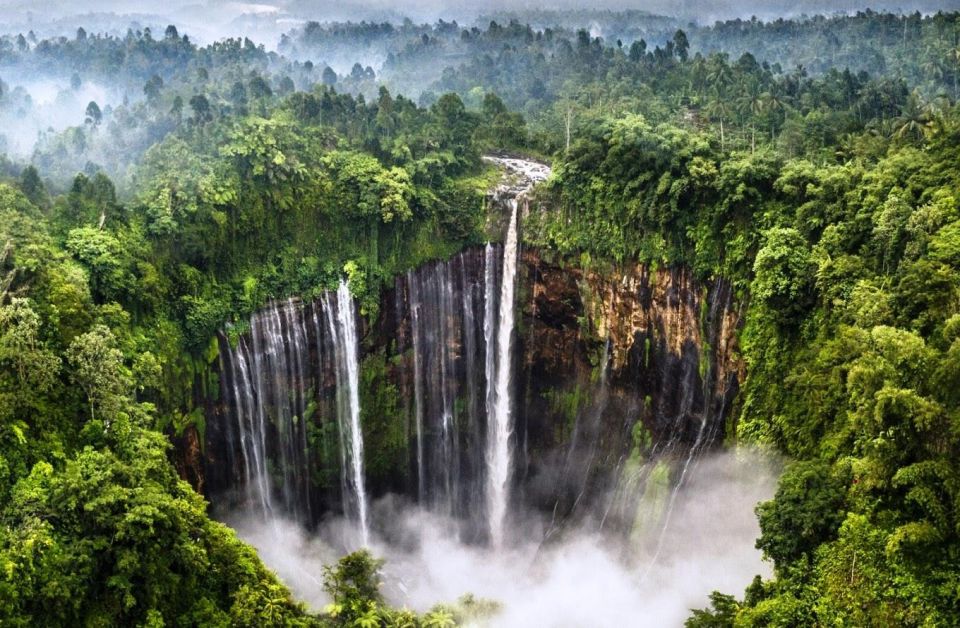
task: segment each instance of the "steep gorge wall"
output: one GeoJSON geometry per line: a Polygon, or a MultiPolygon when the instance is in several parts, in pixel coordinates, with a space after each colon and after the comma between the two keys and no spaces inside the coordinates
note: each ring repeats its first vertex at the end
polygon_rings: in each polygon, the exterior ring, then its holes
{"type": "Polygon", "coordinates": [[[550,261],[534,250],[523,254],[526,272],[520,357],[523,381],[521,420],[526,460],[523,469],[526,501],[552,513],[558,523],[571,517],[630,528],[638,494],[626,494],[626,503],[612,503],[630,462],[650,473],[657,459],[682,463],[721,441],[744,371],[736,349],[740,317],[729,284],[721,279],[701,286],[684,267],[652,269],[641,264],[603,271],[579,269],[550,261]]]}
{"type": "MultiPolygon", "coordinates": [[[[522,250],[517,289],[517,327],[513,353],[514,446],[513,501],[548,514],[558,528],[571,520],[630,528],[639,492],[618,490],[630,465],[649,474],[656,460],[682,461],[720,441],[744,371],[735,346],[739,315],[728,283],[719,280],[700,286],[684,268],[656,269],[638,265],[618,269],[586,270],[558,262],[535,250],[522,250]]],[[[480,247],[465,251],[448,262],[434,262],[401,277],[382,295],[378,317],[361,325],[361,398],[367,482],[374,497],[390,492],[403,494],[437,511],[462,519],[465,538],[484,538],[482,491],[486,442],[486,397],[483,313],[487,297],[485,268],[492,258],[480,247]]],[[[290,424],[308,451],[306,468],[283,468],[283,427],[272,427],[267,440],[270,473],[285,503],[303,501],[298,518],[311,525],[326,513],[343,511],[336,429],[334,376],[322,332],[309,323],[322,313],[322,304],[291,300],[275,305],[273,334],[289,365],[269,396],[280,399],[283,389],[300,402],[300,410],[288,409],[282,421],[277,408],[290,400],[271,401],[265,419],[273,425],[290,424]]],[[[229,371],[220,374],[220,395],[208,400],[204,447],[188,434],[177,443],[181,472],[218,504],[242,505],[243,450],[230,426],[235,411],[229,371]]],[[[221,364],[229,362],[232,349],[224,336],[221,340],[221,364]]]]}
{"type": "Polygon", "coordinates": [[[205,430],[190,429],[176,441],[180,473],[210,497],[215,507],[291,517],[310,527],[331,513],[355,517],[365,495],[400,494],[428,510],[458,522],[461,539],[497,543],[513,513],[539,512],[547,519],[546,537],[562,532],[569,523],[634,532],[639,524],[655,524],[678,490],[691,463],[721,440],[744,372],[736,347],[740,314],[729,284],[720,278],[702,286],[685,268],[614,267],[582,268],[535,249],[514,249],[517,220],[532,209],[528,189],[550,175],[546,165],[507,157],[487,157],[506,173],[490,194],[489,233],[508,233],[510,245],[496,244],[470,248],[403,274],[381,292],[376,318],[359,318],[345,288],[308,303],[294,298],[269,304],[251,318],[249,329],[231,341],[221,334],[216,384],[202,400],[205,430]],[[362,443],[362,470],[352,464],[355,444],[362,443]],[[355,410],[358,396],[362,442],[351,435],[357,424],[355,410]],[[513,307],[499,301],[516,287],[513,307]],[[350,336],[351,348],[345,352],[343,338],[350,336]]]}

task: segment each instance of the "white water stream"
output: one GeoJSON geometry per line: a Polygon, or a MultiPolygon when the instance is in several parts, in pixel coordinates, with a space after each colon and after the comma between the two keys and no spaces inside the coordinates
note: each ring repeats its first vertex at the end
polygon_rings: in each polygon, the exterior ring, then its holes
{"type": "Polygon", "coordinates": [[[363,461],[363,441],[360,420],[358,345],[354,306],[347,282],[341,279],[336,295],[336,309],[326,303],[325,309],[336,356],[336,371],[338,395],[338,418],[341,436],[341,452],[350,490],[355,501],[355,512],[360,531],[362,544],[366,547],[369,543],[368,505],[364,482],[363,461]]]}
{"type": "MultiPolygon", "coordinates": [[[[506,183],[498,187],[496,193],[510,196],[508,202],[511,212],[503,247],[503,259],[498,318],[495,324],[492,319],[493,309],[488,302],[484,327],[487,355],[487,387],[488,409],[487,451],[486,455],[487,471],[486,502],[491,545],[496,549],[503,544],[504,522],[508,508],[512,461],[511,438],[513,431],[511,387],[512,376],[511,361],[511,349],[515,318],[514,311],[516,277],[518,257],[518,209],[526,199],[526,193],[537,183],[549,177],[550,169],[545,165],[519,159],[496,157],[484,157],[487,161],[498,165],[517,178],[517,184],[506,183]],[[494,340],[493,329],[496,329],[495,346],[491,344],[494,340]]],[[[491,264],[487,263],[487,295],[492,294],[491,264]]],[[[491,258],[491,247],[487,246],[487,258],[491,258]]]]}

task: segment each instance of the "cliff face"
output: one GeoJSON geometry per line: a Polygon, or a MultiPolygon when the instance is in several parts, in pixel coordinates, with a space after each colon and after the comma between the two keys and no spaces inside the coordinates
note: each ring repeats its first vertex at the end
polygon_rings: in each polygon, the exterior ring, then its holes
{"type": "MultiPolygon", "coordinates": [[[[611,501],[628,462],[649,463],[657,458],[682,460],[719,443],[744,373],[737,351],[738,314],[729,284],[720,279],[707,286],[696,283],[684,268],[656,269],[638,265],[604,272],[567,267],[547,260],[536,251],[526,251],[520,361],[522,395],[520,416],[525,454],[522,485],[526,501],[554,514],[556,522],[569,518],[606,517],[617,514],[611,501]]],[[[620,505],[628,528],[633,507],[620,505]]]]}
{"type": "MultiPolygon", "coordinates": [[[[642,265],[588,270],[556,261],[536,250],[521,248],[514,275],[513,250],[495,244],[465,250],[449,260],[432,262],[399,277],[383,292],[376,320],[357,319],[359,371],[350,383],[344,376],[344,348],[336,330],[344,321],[330,294],[310,304],[293,299],[271,303],[251,319],[250,329],[234,347],[221,337],[217,393],[204,401],[206,419],[203,443],[195,430],[176,440],[178,468],[217,505],[284,512],[311,526],[328,513],[356,509],[356,476],[348,483],[347,461],[354,446],[343,422],[351,398],[359,401],[365,487],[371,497],[399,492],[429,510],[460,520],[463,538],[484,540],[494,524],[488,524],[491,458],[497,450],[494,426],[509,422],[509,510],[534,508],[548,516],[548,535],[572,522],[634,530],[651,477],[662,489],[676,484],[687,464],[721,440],[744,370],[736,349],[739,313],[729,285],[721,278],[702,286],[684,268],[650,268],[642,265]],[[506,319],[516,323],[508,353],[498,332],[506,319]],[[509,284],[517,288],[512,308],[500,302],[509,284]],[[508,380],[497,376],[508,368],[508,380]]],[[[491,193],[492,217],[515,216],[527,208],[526,189],[550,171],[529,162],[499,159],[514,175],[491,193]]]]}
{"type": "MultiPolygon", "coordinates": [[[[682,268],[654,270],[639,265],[613,270],[585,270],[561,264],[530,249],[522,251],[517,280],[517,326],[513,349],[513,501],[551,514],[555,524],[604,516],[607,524],[629,527],[634,505],[609,502],[629,461],[678,460],[720,441],[744,370],[736,351],[737,310],[728,284],[720,280],[701,286],[682,268]]],[[[487,429],[485,281],[498,273],[499,246],[491,254],[481,248],[470,249],[447,262],[433,263],[397,279],[394,288],[384,291],[378,318],[361,325],[361,397],[367,485],[373,496],[396,491],[464,520],[475,519],[485,509],[482,499],[487,429]]],[[[307,523],[315,522],[327,511],[341,511],[332,365],[320,331],[314,331],[320,305],[289,301],[280,306],[271,338],[304,337],[273,350],[306,374],[299,379],[291,365],[273,375],[288,382],[263,394],[271,400],[290,390],[290,399],[301,399],[302,410],[289,410],[299,441],[310,450],[297,469],[283,469],[280,453],[285,446],[283,426],[271,428],[264,439],[272,476],[282,485],[284,476],[299,478],[295,490],[283,487],[287,501],[306,503],[307,523]]],[[[242,503],[244,448],[233,425],[235,383],[227,371],[220,375],[221,397],[207,400],[206,441],[201,451],[196,433],[178,439],[178,459],[183,475],[218,502],[242,503]]],[[[263,413],[268,426],[279,422],[279,410],[268,402],[263,413]]],[[[464,524],[466,537],[484,537],[480,527],[464,524]]],[[[223,340],[221,364],[231,364],[230,346],[223,340]]]]}

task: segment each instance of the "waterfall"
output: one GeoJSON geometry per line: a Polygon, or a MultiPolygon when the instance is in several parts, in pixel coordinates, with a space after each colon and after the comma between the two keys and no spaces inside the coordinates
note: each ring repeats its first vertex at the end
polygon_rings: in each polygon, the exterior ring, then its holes
{"type": "Polygon", "coordinates": [[[343,466],[344,502],[350,502],[351,513],[359,525],[363,546],[369,545],[368,509],[363,472],[363,443],[360,419],[358,344],[354,306],[347,282],[341,279],[336,295],[336,306],[332,305],[329,295],[324,295],[324,307],[335,354],[337,389],[337,411],[343,466]]]}
{"type": "Polygon", "coordinates": [[[509,159],[490,159],[521,175],[521,182],[498,188],[497,195],[509,209],[509,221],[503,245],[488,244],[483,251],[465,251],[446,262],[435,262],[408,273],[397,284],[397,292],[406,292],[412,356],[407,365],[411,371],[418,501],[435,512],[474,522],[468,530],[470,538],[488,537],[493,546],[501,545],[508,506],[513,458],[511,443],[513,437],[512,354],[516,276],[518,264],[519,206],[529,185],[546,177],[549,170],[530,171],[522,164],[509,159]]]}
{"type": "MultiPolygon", "coordinates": [[[[267,474],[265,432],[260,424],[260,414],[254,398],[252,381],[250,375],[247,344],[242,337],[235,352],[221,353],[220,359],[222,372],[232,373],[232,384],[227,388],[233,398],[243,464],[242,473],[247,500],[266,518],[272,510],[272,506],[267,474]]],[[[229,429],[232,437],[233,429],[229,429]]]]}
{"type": "Polygon", "coordinates": [[[346,282],[342,282],[335,294],[324,294],[318,303],[307,306],[294,299],[272,302],[251,317],[249,334],[241,336],[234,348],[222,334],[220,340],[220,364],[226,409],[230,415],[225,427],[227,457],[242,487],[238,506],[253,511],[268,519],[283,515],[308,525],[315,523],[319,510],[311,478],[316,466],[307,439],[314,412],[324,399],[324,384],[330,372],[335,383],[335,413],[340,441],[341,495],[344,511],[357,523],[363,544],[368,542],[367,500],[363,476],[363,446],[360,422],[359,375],[356,315],[346,282]]]}
{"type": "MultiPolygon", "coordinates": [[[[608,337],[602,346],[580,338],[579,276],[573,280],[551,261],[526,253],[523,280],[530,281],[523,338],[514,339],[520,262],[519,231],[524,198],[499,197],[509,221],[502,242],[466,249],[446,260],[432,261],[398,276],[369,332],[374,385],[391,386],[375,406],[391,418],[389,474],[372,464],[365,479],[359,384],[358,315],[345,281],[310,304],[294,299],[271,302],[251,317],[248,330],[231,343],[220,335],[221,405],[211,404],[208,489],[263,517],[290,516],[312,527],[325,512],[344,513],[354,531],[347,545],[369,542],[369,493],[404,492],[466,542],[505,546],[512,507],[534,504],[543,509],[547,542],[559,538],[574,525],[594,525],[613,533],[643,531],[647,571],[659,560],[681,491],[698,465],[700,454],[714,443],[729,407],[728,390],[735,394],[736,374],[729,367],[732,291],[724,281],[702,291],[679,271],[662,271],[658,282],[643,272],[591,288],[616,305],[622,328],[605,321],[608,337]]],[[[381,441],[365,443],[379,461],[381,441]]]]}
{"type": "Polygon", "coordinates": [[[483,387],[482,373],[477,367],[477,352],[484,350],[474,308],[481,307],[486,297],[483,273],[485,262],[482,253],[476,250],[466,250],[446,261],[432,262],[397,279],[396,293],[406,295],[406,309],[398,312],[398,337],[404,337],[410,350],[407,375],[412,384],[412,426],[414,434],[412,449],[416,463],[417,499],[422,506],[439,514],[456,518],[466,523],[467,537],[477,536],[466,520],[481,516],[484,509],[482,490],[483,465],[481,455],[484,438],[481,433],[482,397],[477,391],[483,387]],[[404,333],[404,321],[409,321],[409,336],[404,333]]]}
{"type": "MultiPolygon", "coordinates": [[[[716,427],[709,403],[706,403],[700,415],[700,421],[695,440],[688,450],[680,471],[679,476],[671,492],[652,556],[643,572],[642,579],[646,578],[659,559],[670,524],[677,498],[684,484],[692,464],[698,461],[707,437],[711,436],[710,431],[716,427]]],[[[714,298],[710,304],[706,327],[710,330],[707,336],[707,341],[711,346],[717,343],[716,335],[718,331],[716,325],[709,325],[720,316],[720,307],[729,307],[731,296],[728,288],[717,277],[712,292],[714,298]]],[[[691,415],[693,395],[689,383],[685,379],[682,415],[691,415]]],[[[704,398],[709,396],[708,387],[712,379],[711,372],[716,366],[708,363],[707,376],[702,377],[703,391],[704,398]]]]}
{"type": "MultiPolygon", "coordinates": [[[[510,217],[504,244],[498,315],[494,321],[494,307],[489,297],[485,309],[484,333],[486,348],[487,401],[486,498],[488,525],[491,544],[495,547],[502,545],[504,521],[508,506],[512,465],[511,438],[513,432],[511,387],[512,375],[512,360],[511,349],[514,324],[515,287],[518,258],[518,208],[532,186],[550,176],[550,168],[544,165],[520,159],[485,156],[485,160],[504,168],[510,175],[507,181],[499,186],[496,193],[507,200],[510,210],[510,217]]],[[[488,245],[485,281],[488,296],[493,295],[492,253],[488,245]]]]}
{"type": "Polygon", "coordinates": [[[231,349],[228,341],[222,337],[220,361],[225,378],[226,401],[232,402],[235,423],[229,426],[229,433],[239,440],[239,452],[242,458],[241,474],[247,503],[264,517],[274,517],[277,497],[284,511],[300,520],[309,518],[312,506],[305,475],[301,471],[310,465],[305,426],[302,418],[306,410],[311,383],[305,368],[309,350],[299,303],[291,299],[281,303],[275,302],[251,317],[249,338],[241,337],[235,349],[231,349]],[[276,451],[275,460],[269,460],[267,451],[271,448],[276,451]]]}
{"type": "Polygon", "coordinates": [[[454,310],[454,279],[451,262],[434,263],[418,273],[407,273],[413,352],[414,405],[418,475],[418,497],[420,502],[443,514],[454,515],[457,509],[458,475],[459,458],[458,453],[459,436],[455,404],[458,383],[455,369],[463,326],[464,313],[454,310]],[[429,438],[435,445],[436,452],[428,462],[424,457],[425,440],[429,438]],[[438,433],[426,435],[427,428],[438,433]]]}
{"type": "Polygon", "coordinates": [[[421,305],[413,271],[407,271],[407,283],[409,291],[409,303],[412,333],[413,355],[414,404],[415,424],[418,503],[425,503],[427,490],[424,460],[424,416],[425,412],[424,389],[421,364],[423,351],[423,339],[425,335],[421,330],[422,321],[421,314],[421,305]]]}
{"type": "MultiPolygon", "coordinates": [[[[487,423],[491,422],[489,409],[494,408],[495,392],[496,364],[496,353],[492,350],[496,331],[495,304],[493,297],[495,288],[495,253],[493,245],[488,243],[485,248],[484,281],[485,294],[489,296],[485,300],[483,330],[485,353],[484,367],[486,387],[485,392],[485,406],[488,410],[487,415],[487,423]]],[[[489,453],[485,455],[489,468],[489,453]]],[[[489,492],[489,488],[485,486],[485,497],[489,492]]],[[[488,534],[490,529],[488,524],[488,534]]]]}
{"type": "Polygon", "coordinates": [[[406,292],[411,356],[408,364],[413,391],[412,423],[415,441],[412,445],[417,464],[417,501],[434,512],[463,520],[467,538],[489,537],[496,546],[502,542],[502,527],[507,508],[511,463],[510,441],[513,428],[511,414],[511,353],[514,322],[514,297],[518,259],[517,202],[510,199],[511,221],[504,244],[487,244],[484,250],[466,250],[447,261],[431,263],[398,279],[397,292],[406,292]]]}
{"type": "Polygon", "coordinates": [[[492,406],[488,416],[488,447],[487,451],[488,471],[487,483],[488,519],[492,546],[497,547],[503,543],[503,525],[508,505],[511,464],[510,437],[512,432],[510,387],[511,383],[511,348],[514,323],[514,297],[518,255],[517,214],[518,202],[515,198],[510,200],[511,215],[503,252],[503,265],[500,289],[499,313],[496,332],[495,364],[491,364],[490,355],[493,351],[489,343],[492,339],[492,319],[485,326],[485,332],[489,329],[491,333],[487,334],[488,376],[492,366],[493,374],[492,406]]]}
{"type": "MultiPolygon", "coordinates": [[[[410,477],[397,479],[396,488],[407,487],[422,507],[457,523],[463,539],[475,542],[488,538],[495,547],[502,543],[514,462],[513,441],[512,357],[518,256],[519,203],[528,188],[548,175],[547,167],[507,158],[489,158],[512,174],[493,194],[510,221],[503,242],[465,250],[447,260],[428,263],[395,278],[394,311],[386,309],[380,323],[395,322],[397,361],[387,365],[387,376],[405,392],[410,477]]],[[[271,302],[250,318],[249,333],[241,334],[233,346],[221,333],[220,359],[223,402],[212,431],[221,441],[209,459],[227,463],[210,486],[241,502],[231,504],[272,517],[284,514],[312,527],[324,511],[340,509],[354,525],[363,544],[369,541],[369,506],[364,474],[364,443],[361,429],[357,313],[346,282],[342,280],[337,290],[324,293],[312,304],[293,299],[271,302]]],[[[373,477],[375,491],[383,488],[383,478],[373,477]]]]}

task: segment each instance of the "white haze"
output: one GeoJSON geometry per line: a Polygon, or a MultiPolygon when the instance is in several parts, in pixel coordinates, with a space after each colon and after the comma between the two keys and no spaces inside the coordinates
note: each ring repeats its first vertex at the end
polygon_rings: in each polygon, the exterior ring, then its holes
{"type": "Polygon", "coordinates": [[[13,102],[5,106],[0,106],[0,137],[6,140],[5,152],[16,157],[28,157],[32,152],[40,136],[49,133],[57,133],[69,127],[84,125],[86,107],[91,101],[96,102],[101,109],[106,109],[122,102],[124,96],[115,89],[85,80],[77,90],[71,87],[69,78],[57,78],[49,76],[31,77],[12,72],[7,68],[0,68],[0,77],[6,84],[11,93],[10,98],[13,102]]]}
{"type": "MultiPolygon", "coordinates": [[[[754,512],[755,504],[772,496],[776,480],[773,464],[759,456],[743,451],[705,456],[690,474],[676,501],[658,560],[652,565],[648,554],[632,553],[593,532],[569,533],[565,541],[541,548],[535,523],[523,528],[525,538],[496,553],[486,548],[461,544],[449,531],[448,523],[398,502],[389,496],[373,506],[375,521],[391,521],[390,544],[375,538],[371,551],[387,560],[384,572],[384,591],[390,603],[422,611],[439,602],[453,602],[466,593],[503,603],[502,610],[489,625],[509,627],[642,626],[681,626],[692,608],[708,606],[708,594],[715,589],[739,595],[756,574],[768,575],[770,570],[754,546],[759,531],[754,512]]],[[[306,535],[299,526],[286,521],[256,522],[235,513],[227,519],[303,602],[318,610],[329,601],[321,587],[323,565],[335,562],[341,552],[334,548],[350,531],[343,520],[328,522],[315,536],[306,535]]],[[[655,545],[660,533],[657,528],[640,544],[655,545]]]]}
{"type": "MultiPolygon", "coordinates": [[[[472,24],[480,15],[529,10],[581,10],[585,5],[578,0],[486,0],[480,3],[473,0],[344,0],[337,2],[322,0],[263,0],[252,2],[212,0],[168,0],[162,4],[132,0],[87,0],[81,3],[70,0],[48,0],[41,8],[32,0],[0,0],[0,32],[11,33],[35,31],[38,36],[72,36],[80,25],[91,31],[123,35],[128,27],[137,28],[149,27],[159,32],[170,23],[189,34],[194,41],[204,44],[226,37],[247,36],[273,50],[282,35],[306,21],[390,21],[396,23],[407,17],[419,22],[432,22],[438,19],[457,20],[462,24],[472,24]]],[[[917,10],[927,14],[960,8],[960,0],[772,0],[768,1],[720,0],[604,0],[590,4],[590,10],[638,10],[704,24],[720,20],[758,16],[763,20],[804,15],[850,13],[869,8],[904,13],[917,10]]]]}

